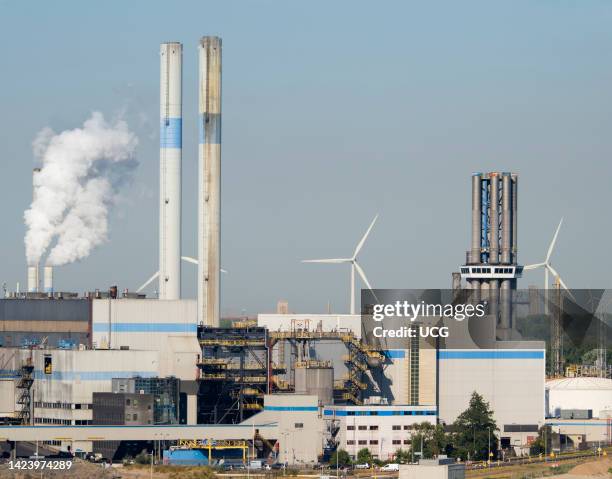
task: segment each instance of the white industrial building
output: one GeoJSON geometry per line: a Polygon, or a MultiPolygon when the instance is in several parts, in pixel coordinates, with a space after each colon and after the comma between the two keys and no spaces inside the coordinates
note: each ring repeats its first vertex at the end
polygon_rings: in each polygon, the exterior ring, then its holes
{"type": "Polygon", "coordinates": [[[592,417],[599,418],[607,417],[612,415],[612,379],[591,377],[576,377],[574,378],[563,378],[551,380],[546,382],[546,405],[547,417],[554,418],[558,418],[561,414],[561,410],[568,410],[575,409],[592,411],[592,417]]]}
{"type": "MultiPolygon", "coordinates": [[[[91,299],[90,344],[82,344],[72,349],[47,348],[43,345],[35,348],[0,348],[1,382],[3,418],[17,417],[24,404],[18,403],[23,390],[18,387],[24,365],[31,364],[33,381],[29,392],[32,423],[40,425],[89,425],[92,419],[93,392],[112,392],[112,378],[145,377],[178,377],[181,381],[181,391],[186,397],[186,419],[188,424],[195,424],[197,419],[197,365],[201,352],[197,338],[196,315],[196,302],[192,300],[154,300],[121,298],[121,299],[91,299]]],[[[91,443],[74,445],[82,450],[89,450],[91,443]]],[[[33,300],[43,307],[53,300],[33,300]]]]}
{"type": "Polygon", "coordinates": [[[335,438],[338,442],[338,447],[347,451],[352,458],[356,458],[359,450],[367,448],[375,459],[386,460],[392,459],[398,449],[406,449],[410,447],[414,426],[426,422],[435,426],[437,418],[437,412],[435,406],[424,406],[372,404],[361,406],[325,406],[324,411],[324,419],[330,423],[330,429],[336,432],[335,438]]]}
{"type": "Polygon", "coordinates": [[[503,445],[514,447],[519,454],[527,449],[530,440],[537,436],[539,427],[543,425],[545,414],[544,383],[545,379],[545,351],[544,343],[534,342],[517,343],[499,342],[497,349],[443,350],[438,351],[439,399],[439,415],[442,422],[450,424],[468,407],[470,398],[474,391],[480,394],[489,404],[499,429],[498,435],[503,445]]]}

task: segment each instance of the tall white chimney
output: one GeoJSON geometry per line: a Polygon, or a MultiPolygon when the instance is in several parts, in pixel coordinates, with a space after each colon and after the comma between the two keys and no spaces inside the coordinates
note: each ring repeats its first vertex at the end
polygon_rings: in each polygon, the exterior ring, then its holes
{"type": "Polygon", "coordinates": [[[220,224],[221,174],[221,87],[222,43],[220,37],[208,36],[201,38],[199,48],[199,167],[198,190],[198,323],[219,327],[220,285],[220,224]]]}
{"type": "Polygon", "coordinates": [[[160,182],[159,257],[159,299],[172,300],[180,298],[181,292],[181,173],[182,151],[182,45],[178,43],[163,43],[160,47],[160,182]]]}
{"type": "Polygon", "coordinates": [[[47,293],[53,293],[53,267],[49,265],[44,266],[43,282],[44,292],[47,293]]]}
{"type": "Polygon", "coordinates": [[[39,278],[39,270],[38,265],[32,265],[27,267],[27,292],[38,292],[39,278]]]}

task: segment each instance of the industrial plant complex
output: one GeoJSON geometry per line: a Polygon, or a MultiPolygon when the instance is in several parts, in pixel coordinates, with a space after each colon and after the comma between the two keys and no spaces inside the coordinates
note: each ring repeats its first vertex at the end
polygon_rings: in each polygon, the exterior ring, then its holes
{"type": "MultiPolygon", "coordinates": [[[[475,391],[489,403],[499,430],[493,432],[505,455],[527,456],[542,427],[548,425],[566,446],[578,448],[612,442],[612,378],[603,354],[594,368],[563,363],[559,321],[550,343],[517,331],[516,296],[523,271],[548,264],[523,266],[518,257],[519,175],[511,171],[465,173],[466,218],[471,217],[471,238],[465,258],[459,249],[457,270],[441,280],[455,296],[473,304],[487,304],[487,316],[476,331],[473,320],[452,323],[449,338],[412,337],[401,343],[372,340],[365,325],[370,319],[372,304],[356,304],[355,279],[357,274],[377,301],[377,290],[371,286],[356,259],[377,219],[373,221],[350,258],[308,261],[351,264],[351,306],[348,314],[291,314],[287,304],[280,301],[276,312],[229,320],[220,315],[222,38],[207,35],[199,41],[198,258],[186,257],[181,250],[183,103],[183,44],[163,43],[160,49],[159,269],[139,288],[125,289],[123,285],[106,285],[89,292],[65,292],[56,286],[60,266],[42,261],[27,265],[27,291],[7,291],[0,301],[0,437],[6,454],[17,455],[20,443],[38,442],[48,450],[99,455],[112,462],[156,448],[166,462],[177,461],[178,451],[197,451],[203,464],[234,459],[309,466],[325,461],[335,452],[345,450],[354,460],[364,447],[378,460],[392,460],[399,449],[409,449],[418,424],[450,426],[468,406],[475,391]],[[197,299],[181,298],[181,267],[185,262],[197,264],[197,299]],[[157,296],[147,297],[148,286],[156,285],[157,296]]],[[[555,271],[549,300],[571,294],[555,271]]],[[[416,318],[415,324],[435,324],[439,318],[416,318]]],[[[34,169],[34,186],[42,169],[34,169]]]]}

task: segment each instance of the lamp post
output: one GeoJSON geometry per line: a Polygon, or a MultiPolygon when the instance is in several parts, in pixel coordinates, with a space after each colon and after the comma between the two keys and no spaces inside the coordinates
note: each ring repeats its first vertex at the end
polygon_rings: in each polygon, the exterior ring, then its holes
{"type": "Polygon", "coordinates": [[[490,467],[491,457],[491,431],[489,426],[488,428],[488,452],[487,461],[488,467],[490,467]]]}

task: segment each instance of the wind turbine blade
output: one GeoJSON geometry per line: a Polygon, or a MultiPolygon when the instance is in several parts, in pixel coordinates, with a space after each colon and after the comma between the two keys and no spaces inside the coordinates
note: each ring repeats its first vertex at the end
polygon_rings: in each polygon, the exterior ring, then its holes
{"type": "Polygon", "coordinates": [[[361,267],[355,260],[353,263],[359,275],[368,288],[372,293],[376,301],[378,302],[378,299],[373,291],[373,289],[368,280],[363,269],[361,267]]]}
{"type": "Polygon", "coordinates": [[[356,258],[356,257],[361,249],[374,225],[379,215],[377,214],[374,218],[369,227],[362,238],[361,239],[356,248],[353,255],[353,259],[356,258]]]}
{"type": "Polygon", "coordinates": [[[523,269],[524,270],[533,270],[541,267],[546,266],[546,263],[536,263],[538,264],[533,264],[524,266],[523,269]]]}
{"type": "Polygon", "coordinates": [[[547,265],[547,267],[554,277],[558,279],[560,284],[568,293],[571,298],[575,300],[575,299],[571,292],[558,273],[551,265],[547,265]]]}
{"type": "Polygon", "coordinates": [[[563,222],[563,218],[562,217],[558,226],[548,249],[545,262],[548,264],[555,245],[560,229],[563,222]]]}
{"type": "Polygon", "coordinates": [[[372,290],[373,289],[368,281],[364,271],[361,267],[357,262],[354,262],[355,267],[359,275],[364,282],[368,288],[368,289],[372,290]]]}
{"type": "Polygon", "coordinates": [[[182,260],[193,264],[198,265],[198,260],[194,258],[186,256],[181,256],[181,258],[182,260]]]}
{"type": "Polygon", "coordinates": [[[136,290],[137,293],[141,292],[143,290],[153,281],[159,276],[159,271],[158,271],[152,275],[147,281],[136,290]]]}
{"type": "Polygon", "coordinates": [[[335,264],[350,263],[352,260],[349,258],[344,259],[340,258],[342,259],[323,259],[303,260],[300,262],[305,263],[316,263],[335,264]]]}
{"type": "MultiPolygon", "coordinates": [[[[183,261],[191,263],[197,265],[199,264],[198,260],[195,258],[190,257],[186,256],[181,256],[181,258],[183,261]]],[[[225,270],[221,268],[220,268],[220,272],[223,273],[227,274],[229,272],[225,270]]]]}

